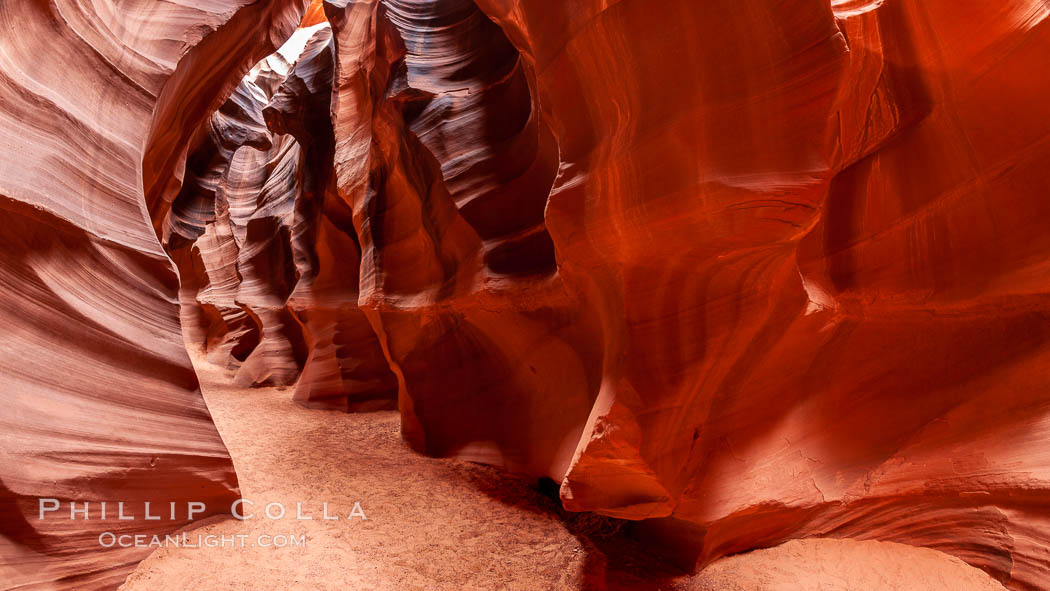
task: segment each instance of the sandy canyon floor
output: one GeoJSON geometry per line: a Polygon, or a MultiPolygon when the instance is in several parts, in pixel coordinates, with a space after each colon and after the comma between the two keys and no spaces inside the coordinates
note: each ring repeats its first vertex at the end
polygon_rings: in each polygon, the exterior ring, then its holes
{"type": "Polygon", "coordinates": [[[888,543],[809,539],[725,559],[692,577],[653,556],[615,530],[613,522],[591,516],[566,513],[531,481],[510,477],[494,469],[460,461],[426,458],[411,451],[399,437],[399,417],[395,411],[363,414],[307,410],[290,401],[290,390],[238,388],[220,369],[195,358],[204,395],[236,466],[243,498],[253,500],[256,517],[242,521],[230,519],[206,525],[188,534],[242,536],[244,548],[167,548],[155,551],[127,580],[124,590],[368,589],[373,590],[540,590],[611,589],[728,591],[913,589],[955,591],[1003,589],[982,572],[937,551],[888,543]],[[263,536],[305,536],[306,546],[263,547],[255,543],[263,536]],[[368,518],[333,521],[320,519],[325,501],[330,515],[348,516],[357,502],[368,518]],[[266,503],[279,502],[289,511],[283,520],[262,518],[266,503]],[[295,520],[297,502],[313,520],[295,520]]]}

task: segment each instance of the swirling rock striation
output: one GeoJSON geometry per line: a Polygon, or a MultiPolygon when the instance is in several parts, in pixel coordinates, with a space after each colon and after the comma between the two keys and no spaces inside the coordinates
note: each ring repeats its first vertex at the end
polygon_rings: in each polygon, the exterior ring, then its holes
{"type": "Polygon", "coordinates": [[[367,410],[392,407],[397,387],[365,315],[357,308],[359,261],[350,208],[336,192],[333,166],[334,138],[330,114],[334,62],[331,30],[316,3],[304,21],[304,26],[276,53],[259,63],[197,135],[201,138],[190,154],[187,178],[168,215],[168,248],[183,274],[183,312],[193,340],[204,346],[210,360],[233,369],[236,382],[252,386],[295,385],[295,399],[310,407],[367,410]]]}
{"type": "MultiPolygon", "coordinates": [[[[305,8],[294,1],[177,4],[142,1],[89,3],[58,0],[47,2],[5,2],[0,5],[0,200],[4,231],[0,241],[0,370],[5,408],[0,427],[0,580],[5,588],[91,589],[115,587],[150,548],[100,544],[100,534],[169,534],[191,522],[187,502],[206,504],[198,519],[225,512],[238,491],[232,465],[202,399],[181,336],[178,312],[178,279],[150,221],[150,211],[162,209],[168,187],[157,187],[157,169],[181,167],[186,158],[180,134],[196,129],[252,63],[274,50],[274,42],[290,35],[305,8]],[[39,498],[56,499],[61,507],[39,518],[39,498]],[[144,520],[145,501],[165,517],[159,521],[144,520]],[[116,520],[117,502],[122,501],[134,521],[116,520]],[[109,501],[108,518],[102,518],[102,501],[109,501]],[[168,513],[169,502],[178,506],[173,518],[168,513]]],[[[188,202],[179,218],[189,224],[196,209],[188,202]]]]}
{"type": "Polygon", "coordinates": [[[550,239],[541,215],[556,169],[550,132],[540,122],[521,59],[501,31],[470,2],[325,3],[335,34],[338,62],[333,113],[336,139],[335,163],[339,193],[351,204],[362,254],[359,304],[374,328],[399,382],[404,437],[418,450],[435,455],[455,455],[539,474],[563,473],[591,404],[597,362],[583,357],[587,326],[575,318],[572,298],[555,272],[550,239]],[[552,378],[561,381],[555,390],[541,394],[552,378]]]}
{"type": "Polygon", "coordinates": [[[1029,0],[982,8],[945,2],[665,2],[553,2],[379,2],[326,2],[339,57],[334,116],[338,189],[352,205],[362,253],[360,301],[399,380],[404,435],[415,448],[435,455],[464,455],[555,478],[566,506],[641,522],[637,532],[674,550],[689,566],[701,566],[720,556],[808,535],[872,538],[934,547],[959,556],[1015,588],[1041,588],[1050,567],[1042,553],[1050,534],[1037,508],[1048,496],[1045,417],[1050,317],[1044,277],[1048,242],[1035,221],[1045,216],[1046,121],[1038,105],[1050,91],[1023,74],[1041,67],[1050,37],[1043,3],[1029,0]]]}
{"type": "Polygon", "coordinates": [[[29,499],[91,481],[97,496],[136,468],[202,483],[218,499],[233,494],[229,462],[204,410],[178,339],[177,290],[187,334],[245,385],[295,385],[294,398],[310,406],[364,411],[398,402],[405,440],[422,453],[476,459],[555,480],[565,507],[635,521],[633,530],[695,569],[725,555],[811,536],[875,539],[932,547],[955,555],[1015,589],[1043,589],[1050,578],[1047,433],[1050,314],[1046,193],[1050,87],[1031,78],[1047,64],[1050,14],[1042,0],[1014,0],[981,6],[937,0],[666,1],[330,0],[310,5],[292,50],[258,61],[291,34],[301,3],[255,3],[224,14],[135,4],[97,15],[69,2],[1,7],[0,19],[38,32],[4,41],[0,203],[8,223],[1,271],[9,287],[0,315],[9,335],[0,364],[15,386],[3,446],[20,461],[2,472],[5,550],[30,583],[74,576],[97,586],[116,579],[135,552],[113,559],[97,551],[58,563],[98,531],[93,521],[59,533],[30,522],[29,499]],[[39,56],[41,39],[83,62],[72,72],[39,56]],[[41,480],[52,470],[68,471],[65,488],[41,480]],[[72,139],[56,135],[54,120],[70,123],[72,139]],[[178,286],[164,252],[180,269],[178,286]]]}

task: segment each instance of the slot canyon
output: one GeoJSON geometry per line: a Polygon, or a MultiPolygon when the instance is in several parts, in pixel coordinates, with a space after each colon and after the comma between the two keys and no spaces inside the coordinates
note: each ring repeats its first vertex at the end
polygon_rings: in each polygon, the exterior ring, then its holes
{"type": "Polygon", "coordinates": [[[785,590],[1050,590],[1050,108],[1050,3],[1031,0],[0,0],[0,589],[423,589],[780,591],[785,590]]]}

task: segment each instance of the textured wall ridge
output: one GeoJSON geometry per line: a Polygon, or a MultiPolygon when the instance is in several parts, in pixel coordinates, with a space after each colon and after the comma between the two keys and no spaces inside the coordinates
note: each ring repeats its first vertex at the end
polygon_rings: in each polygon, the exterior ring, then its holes
{"type": "Polygon", "coordinates": [[[632,521],[631,531],[694,570],[726,555],[807,537],[876,539],[930,547],[958,556],[1014,589],[1046,589],[1050,460],[1046,448],[1050,402],[1050,235],[1045,231],[1050,87],[1038,78],[1050,54],[1046,5],[1040,0],[964,3],[941,0],[666,0],[332,0],[233,4],[219,13],[161,3],[20,2],[0,5],[0,24],[34,31],[0,40],[0,208],[3,212],[0,368],[9,385],[0,450],[19,459],[2,467],[3,553],[28,583],[78,575],[93,586],[112,585],[138,556],[58,558],[87,543],[94,524],[59,533],[28,521],[34,496],[77,496],[78,484],[143,477],[205,488],[218,500],[235,494],[235,476],[198,392],[179,332],[242,385],[292,387],[288,395],[307,407],[365,411],[398,406],[403,437],[419,453],[481,461],[557,482],[564,507],[632,521]],[[36,59],[46,50],[70,60],[36,59]]]}

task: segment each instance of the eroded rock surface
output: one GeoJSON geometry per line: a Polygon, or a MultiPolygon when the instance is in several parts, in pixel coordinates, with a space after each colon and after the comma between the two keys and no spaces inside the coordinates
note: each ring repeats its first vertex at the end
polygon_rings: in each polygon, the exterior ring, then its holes
{"type": "Polygon", "coordinates": [[[330,113],[335,62],[332,33],[319,3],[312,5],[306,22],[320,21],[299,29],[279,51],[258,64],[199,132],[200,141],[190,149],[189,174],[168,216],[166,246],[182,272],[183,315],[190,329],[190,339],[205,347],[210,360],[230,369],[237,383],[253,386],[295,386],[295,399],[310,407],[367,410],[393,407],[397,386],[371,326],[357,305],[360,258],[350,205],[341,198],[336,188],[333,162],[335,143],[330,113]]]}
{"type": "Polygon", "coordinates": [[[1050,320],[1044,275],[1049,244],[1037,220],[1045,216],[1046,114],[1036,107],[1050,92],[1023,73],[1043,66],[1050,33],[1041,1],[977,7],[945,2],[668,2],[526,2],[482,0],[476,5],[502,29],[494,32],[463,2],[350,3],[346,25],[338,22],[343,3],[328,3],[342,68],[336,98],[357,108],[335,116],[339,189],[353,203],[363,258],[360,300],[399,379],[404,435],[420,451],[482,459],[556,478],[566,507],[641,521],[640,533],[679,552],[681,562],[698,567],[726,554],[814,535],[881,539],[928,546],[959,556],[1015,588],[1043,586],[1049,525],[1036,508],[1047,493],[1044,425],[1050,320]],[[375,21],[375,41],[357,28],[363,12],[375,21]],[[372,159],[366,172],[358,159],[367,149],[372,159]],[[554,267],[541,243],[550,236],[554,267]],[[544,201],[542,221],[528,212],[544,201]],[[506,211],[520,226],[500,225],[506,211]]]}
{"type": "Polygon", "coordinates": [[[0,584],[5,588],[90,589],[115,587],[150,549],[100,546],[100,533],[153,535],[173,532],[188,523],[187,502],[202,502],[207,508],[197,519],[224,512],[238,493],[233,466],[202,399],[180,334],[177,277],[150,222],[149,210],[162,209],[166,188],[157,186],[156,168],[181,166],[180,134],[196,128],[251,64],[274,50],[273,42],[291,34],[304,8],[292,2],[165,3],[145,1],[87,3],[57,0],[53,2],[3,2],[0,6],[0,213],[4,225],[0,243],[0,372],[4,410],[0,419],[0,584]],[[53,498],[62,505],[39,519],[39,498],[53,498]],[[149,501],[164,520],[144,521],[144,503],[149,501]],[[135,521],[116,520],[119,501],[135,521]],[[109,501],[107,520],[101,516],[101,501],[109,501]],[[70,504],[89,512],[70,515],[70,504]],[[174,518],[169,518],[169,502],[178,505],[174,518]]]}
{"type": "MultiPolygon", "coordinates": [[[[1050,342],[1049,235],[1045,232],[1050,86],[1035,78],[1050,54],[1049,11],[1041,0],[976,5],[936,0],[647,1],[643,0],[331,0],[313,3],[291,49],[244,70],[289,36],[303,5],[256,5],[223,15],[187,12],[177,23],[227,24],[209,36],[125,24],[152,15],[146,7],[98,17],[65,7],[3,7],[5,22],[26,22],[70,45],[100,39],[72,78],[16,40],[7,41],[6,145],[0,187],[10,222],[6,321],[18,339],[0,363],[43,394],[14,399],[31,413],[11,419],[16,445],[30,445],[54,391],[99,402],[98,382],[140,371],[163,404],[125,402],[140,413],[190,413],[198,429],[210,428],[177,340],[176,283],[164,252],[178,265],[183,327],[241,385],[294,386],[294,398],[309,406],[368,411],[398,402],[404,438],[419,452],[483,461],[556,481],[565,507],[636,521],[635,533],[694,569],[730,554],[805,537],[849,537],[927,546],[955,555],[1012,588],[1046,588],[1050,462],[1046,453],[1050,342]],[[119,336],[104,347],[79,334],[76,313],[119,336]],[[70,369],[60,380],[36,365],[48,354],[70,369]],[[76,141],[55,136],[54,113],[71,122],[76,141]],[[164,366],[127,361],[132,354],[163,358],[164,366]]],[[[15,471],[3,481],[17,505],[40,481],[15,471]]],[[[221,444],[211,434],[211,449],[228,475],[221,444]]]]}

